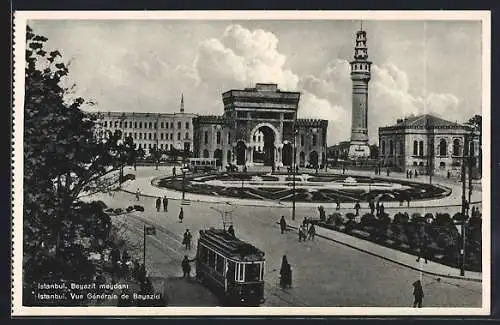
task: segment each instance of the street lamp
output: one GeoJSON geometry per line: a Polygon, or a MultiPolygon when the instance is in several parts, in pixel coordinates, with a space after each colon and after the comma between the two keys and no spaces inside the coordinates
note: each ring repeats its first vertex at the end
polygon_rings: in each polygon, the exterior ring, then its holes
{"type": "Polygon", "coordinates": [[[292,170],[292,182],[293,186],[292,205],[292,220],[295,220],[296,210],[296,200],[295,196],[296,192],[296,182],[295,178],[296,170],[296,136],[298,132],[294,124],[293,135],[293,149],[292,153],[293,157],[292,170]]]}
{"type": "Polygon", "coordinates": [[[188,170],[186,167],[182,167],[184,168],[181,168],[182,174],[183,175],[182,182],[182,199],[184,202],[185,196],[185,176],[188,170]]]}

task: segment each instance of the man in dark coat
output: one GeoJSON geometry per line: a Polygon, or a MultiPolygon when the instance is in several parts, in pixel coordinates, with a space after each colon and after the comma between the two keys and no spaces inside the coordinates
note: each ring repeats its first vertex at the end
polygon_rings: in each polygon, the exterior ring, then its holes
{"type": "Polygon", "coordinates": [[[340,210],[340,201],[338,197],[336,199],[336,210],[340,210]]]}
{"type": "Polygon", "coordinates": [[[192,259],[189,259],[187,255],[185,255],[183,261],[182,259],[181,265],[183,272],[183,278],[190,278],[191,268],[190,262],[192,262],[196,260],[196,258],[192,259]]]}
{"type": "Polygon", "coordinates": [[[384,215],[385,211],[385,208],[382,202],[380,205],[380,215],[384,215]]]}
{"type": "Polygon", "coordinates": [[[380,205],[379,201],[377,201],[376,206],[376,215],[378,216],[380,213],[380,205]]]}
{"type": "Polygon", "coordinates": [[[282,288],[290,288],[292,283],[292,272],[290,264],[288,263],[286,255],[284,255],[282,259],[282,262],[280,270],[280,284],[282,288]]]}
{"type": "Polygon", "coordinates": [[[372,198],[369,202],[369,207],[372,215],[373,214],[374,214],[375,209],[375,205],[373,200],[372,198]]]}
{"type": "Polygon", "coordinates": [[[164,195],[163,202],[163,208],[164,212],[167,212],[168,210],[168,198],[165,196],[164,195]]]}
{"type": "Polygon", "coordinates": [[[183,236],[183,244],[185,245],[185,249],[189,250],[191,249],[191,245],[192,235],[189,230],[190,229],[186,229],[186,230],[183,236]]]}
{"type": "Polygon", "coordinates": [[[284,216],[282,216],[279,223],[280,223],[281,234],[283,234],[286,230],[287,226],[286,221],[284,216]]]}
{"type": "Polygon", "coordinates": [[[415,309],[416,307],[421,308],[422,306],[422,302],[424,295],[422,285],[420,280],[417,280],[412,284],[414,288],[413,293],[414,297],[414,301],[413,306],[415,309]]]}
{"type": "Polygon", "coordinates": [[[308,230],[308,239],[310,240],[314,240],[315,234],[316,234],[315,229],[314,223],[313,225],[312,222],[308,230]]]}
{"type": "Polygon", "coordinates": [[[227,232],[232,236],[230,237],[235,237],[235,231],[233,225],[230,225],[227,230],[227,232]]]}
{"type": "Polygon", "coordinates": [[[156,200],[156,206],[157,212],[160,212],[161,204],[161,199],[159,196],[156,200]]]}
{"type": "Polygon", "coordinates": [[[357,201],[354,206],[355,211],[356,211],[355,215],[358,216],[359,216],[359,211],[361,207],[360,206],[359,202],[357,201]]]}
{"type": "Polygon", "coordinates": [[[178,218],[179,218],[179,222],[182,223],[183,221],[184,216],[183,216],[184,214],[183,209],[181,206],[180,210],[178,218]]]}

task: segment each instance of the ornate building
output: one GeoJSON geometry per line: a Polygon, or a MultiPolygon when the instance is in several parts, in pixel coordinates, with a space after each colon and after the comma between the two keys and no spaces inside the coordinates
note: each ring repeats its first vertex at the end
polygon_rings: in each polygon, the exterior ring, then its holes
{"type": "Polygon", "coordinates": [[[101,137],[106,137],[107,131],[114,132],[119,129],[124,137],[131,136],[137,145],[137,148],[143,148],[148,155],[150,148],[157,147],[166,151],[174,149],[189,151],[193,151],[193,128],[192,119],[197,115],[184,112],[184,101],[182,96],[180,108],[180,113],[149,113],[127,112],[102,112],[98,113],[99,132],[101,137]]]}
{"type": "MultiPolygon", "coordinates": [[[[379,156],[382,166],[392,166],[401,171],[417,169],[420,173],[427,174],[430,169],[435,174],[445,175],[449,172],[454,175],[459,174],[464,155],[468,156],[470,151],[474,157],[479,158],[479,134],[466,125],[448,121],[428,114],[397,120],[395,125],[379,128],[379,156]]],[[[476,167],[480,159],[476,159],[476,167]]]]}
{"type": "Polygon", "coordinates": [[[361,30],[356,33],[356,43],[354,53],[354,60],[350,62],[351,68],[352,92],[352,119],[351,138],[349,152],[349,159],[369,158],[370,152],[368,134],[368,86],[371,76],[371,63],[368,59],[368,55],[366,31],[361,30]]]}
{"type": "Polygon", "coordinates": [[[224,114],[220,116],[199,116],[194,118],[194,155],[200,157],[213,157],[221,160],[221,164],[252,165],[259,163],[266,165],[283,166],[291,166],[293,162],[293,148],[295,144],[295,162],[301,166],[314,165],[322,165],[326,158],[326,136],[328,121],[324,120],[300,119],[296,118],[300,96],[299,92],[288,92],[279,90],[276,84],[257,83],[255,88],[248,88],[241,90],[234,89],[223,93],[224,114]]]}

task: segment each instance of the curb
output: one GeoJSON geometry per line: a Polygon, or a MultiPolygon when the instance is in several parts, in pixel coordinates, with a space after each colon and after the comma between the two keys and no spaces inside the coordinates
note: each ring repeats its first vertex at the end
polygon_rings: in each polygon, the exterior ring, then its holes
{"type": "MultiPolygon", "coordinates": [[[[442,274],[424,270],[398,261],[366,250],[338,240],[331,238],[327,236],[318,234],[316,232],[316,236],[331,241],[335,242],[370,255],[386,260],[404,267],[417,271],[430,275],[435,276],[446,278],[462,280],[481,283],[483,279],[479,279],[468,277],[464,277],[445,274],[442,274]]],[[[298,228],[295,226],[287,225],[287,227],[292,228],[296,230],[298,228]]]]}

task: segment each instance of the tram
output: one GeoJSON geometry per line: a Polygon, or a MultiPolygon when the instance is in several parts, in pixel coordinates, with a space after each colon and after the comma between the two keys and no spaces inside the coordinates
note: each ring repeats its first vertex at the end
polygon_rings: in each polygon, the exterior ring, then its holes
{"type": "Polygon", "coordinates": [[[226,230],[210,228],[206,230],[200,230],[200,234],[197,247],[196,264],[196,276],[198,280],[210,288],[217,295],[222,299],[224,305],[235,306],[258,306],[264,302],[264,279],[263,281],[265,262],[264,257],[265,253],[252,245],[236,238],[229,234],[226,230]]]}

